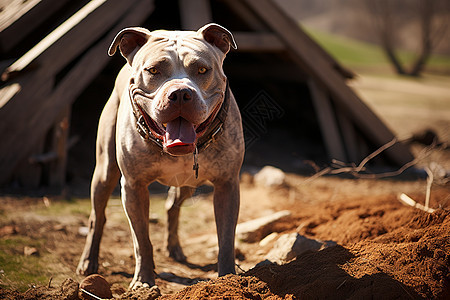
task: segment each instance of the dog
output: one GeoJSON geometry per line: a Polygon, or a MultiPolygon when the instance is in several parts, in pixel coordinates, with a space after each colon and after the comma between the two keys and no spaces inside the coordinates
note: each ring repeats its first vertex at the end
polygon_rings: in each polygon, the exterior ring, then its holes
{"type": "Polygon", "coordinates": [[[196,31],[152,31],[139,27],[125,28],[117,34],[107,52],[111,57],[118,49],[127,62],[118,74],[113,91],[103,110],[99,122],[96,147],[96,164],[91,183],[91,194],[92,208],[89,220],[89,231],[84,249],[77,268],[77,274],[87,275],[98,272],[98,258],[100,243],[105,222],[105,206],[120,178],[122,202],[130,225],[136,262],[134,276],[129,288],[150,287],[155,286],[155,277],[152,245],[149,238],[149,184],[156,181],[170,187],[166,205],[168,209],[168,231],[167,248],[170,256],[179,261],[186,260],[177,235],[179,210],[184,200],[192,195],[196,187],[211,183],[214,187],[213,201],[219,248],[218,259],[218,276],[235,272],[234,239],[240,204],[239,186],[239,174],[244,154],[244,142],[240,112],[222,67],[226,54],[233,48],[237,48],[233,35],[225,28],[217,24],[208,24],[196,31]]]}

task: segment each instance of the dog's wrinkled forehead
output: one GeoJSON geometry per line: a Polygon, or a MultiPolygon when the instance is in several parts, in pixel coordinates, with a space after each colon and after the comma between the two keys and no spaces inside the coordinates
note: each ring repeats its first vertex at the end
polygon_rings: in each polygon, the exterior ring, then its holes
{"type": "Polygon", "coordinates": [[[164,52],[171,53],[175,52],[182,57],[186,54],[191,53],[196,54],[200,57],[208,57],[213,60],[215,59],[221,63],[231,48],[238,49],[232,35],[226,28],[214,23],[211,23],[204,26],[197,31],[155,31],[151,32],[145,28],[135,27],[125,28],[118,33],[114,39],[107,53],[112,56],[118,48],[131,67],[136,56],[141,59],[146,58],[142,53],[152,56],[156,55],[160,55],[164,52]]]}
{"type": "Polygon", "coordinates": [[[143,56],[140,58],[146,61],[163,57],[168,55],[169,56],[180,61],[183,61],[187,58],[198,57],[208,58],[213,60],[218,63],[222,61],[225,55],[218,48],[213,46],[195,32],[191,31],[167,31],[160,30],[156,31],[153,31],[149,39],[139,52],[143,56]]]}

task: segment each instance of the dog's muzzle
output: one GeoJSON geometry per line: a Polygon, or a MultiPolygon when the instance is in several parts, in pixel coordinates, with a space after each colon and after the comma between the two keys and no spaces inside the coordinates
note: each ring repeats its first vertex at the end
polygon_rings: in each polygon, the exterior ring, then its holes
{"type": "Polygon", "coordinates": [[[149,95],[132,82],[129,84],[129,93],[134,115],[136,119],[136,129],[143,139],[151,141],[157,145],[165,152],[174,156],[186,155],[196,151],[200,152],[208,147],[211,143],[215,141],[221,132],[228,113],[229,102],[229,87],[227,81],[222,101],[214,108],[212,112],[206,120],[200,124],[196,125],[191,123],[180,116],[165,124],[160,124],[151,118],[149,114],[140,106],[136,100],[137,97],[142,97],[149,100],[149,95]]]}

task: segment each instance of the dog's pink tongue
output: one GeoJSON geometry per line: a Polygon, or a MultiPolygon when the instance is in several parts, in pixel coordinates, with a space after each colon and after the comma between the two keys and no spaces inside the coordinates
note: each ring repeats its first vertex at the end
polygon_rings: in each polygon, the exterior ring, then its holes
{"type": "Polygon", "coordinates": [[[167,123],[166,128],[166,133],[164,142],[166,147],[170,147],[186,145],[193,144],[196,138],[196,133],[193,124],[181,117],[179,117],[167,123]]]}

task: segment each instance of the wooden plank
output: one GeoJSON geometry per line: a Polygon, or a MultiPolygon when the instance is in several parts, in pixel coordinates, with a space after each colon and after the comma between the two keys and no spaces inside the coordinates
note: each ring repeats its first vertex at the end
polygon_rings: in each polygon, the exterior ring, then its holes
{"type": "Polygon", "coordinates": [[[318,86],[314,80],[310,79],[308,82],[308,86],[311,94],[316,113],[318,117],[321,131],[330,159],[335,159],[342,162],[347,162],[347,158],[338,125],[331,102],[324,88],[318,86]]]}
{"type": "MultiPolygon", "coordinates": [[[[304,33],[302,37],[303,37],[304,46],[306,47],[310,47],[312,51],[316,52],[317,54],[327,61],[330,66],[337,71],[344,77],[348,79],[354,78],[355,77],[355,73],[348,69],[344,67],[336,60],[326,51],[314,40],[305,32],[306,31],[300,30],[304,33]]],[[[301,26],[298,23],[297,26],[301,26]]]]}
{"type": "Polygon", "coordinates": [[[59,189],[63,188],[65,183],[67,158],[67,149],[68,151],[67,143],[69,135],[70,121],[71,107],[70,105],[63,109],[57,117],[57,120],[52,130],[52,139],[50,143],[50,148],[46,151],[54,151],[57,156],[56,160],[50,163],[48,167],[48,183],[50,187],[55,187],[59,189]]]}
{"type": "Polygon", "coordinates": [[[8,142],[9,147],[0,148],[2,154],[0,156],[0,184],[6,183],[18,162],[25,159],[36,145],[43,137],[52,125],[57,115],[69,105],[71,105],[76,98],[89,84],[105,66],[110,59],[106,54],[109,46],[114,37],[119,31],[125,27],[139,25],[151,14],[154,8],[151,1],[145,0],[138,0],[131,4],[130,8],[124,11],[122,16],[116,18],[121,21],[115,25],[112,30],[108,31],[108,34],[87,51],[79,61],[62,80],[51,95],[41,100],[35,110],[31,111],[27,114],[28,119],[26,125],[13,130],[5,137],[8,142]],[[16,143],[18,139],[27,142],[23,144],[16,143]]]}
{"type": "Polygon", "coordinates": [[[32,61],[41,66],[33,75],[34,79],[28,81],[24,84],[19,77],[18,82],[22,83],[21,85],[21,92],[12,97],[0,110],[0,135],[8,134],[12,130],[11,125],[15,124],[26,127],[29,120],[29,114],[38,109],[42,100],[47,97],[53,84],[55,75],[107,31],[136,1],[132,1],[110,0],[105,2],[94,11],[91,10],[93,3],[97,4],[101,2],[95,0],[76,17],[72,18],[60,26],[63,29],[56,29],[45,42],[29,51],[32,54],[25,54],[12,69],[19,70],[24,67],[32,61]],[[51,45],[47,44],[57,36],[61,37],[51,45]],[[63,36],[59,36],[62,32],[66,32],[63,36]],[[25,112],[23,107],[27,107],[25,112]],[[66,31],[67,27],[71,30],[66,31]],[[37,56],[36,57],[36,53],[41,53],[37,56]],[[84,16],[83,20],[80,16],[84,16]]]}
{"type": "Polygon", "coordinates": [[[210,4],[209,0],[179,0],[181,23],[182,29],[187,30],[196,30],[207,24],[212,22],[212,16],[210,4]]]}
{"type": "Polygon", "coordinates": [[[10,0],[8,1],[4,1],[0,2],[0,32],[2,32],[20,18],[40,3],[43,0],[31,0],[27,1],[19,0],[10,0]]]}
{"type": "Polygon", "coordinates": [[[275,59],[274,62],[256,63],[243,62],[230,64],[224,66],[226,73],[234,78],[247,81],[247,80],[258,81],[286,81],[303,83],[307,81],[308,77],[306,74],[300,72],[297,66],[293,64],[288,64],[275,59]]]}
{"type": "Polygon", "coordinates": [[[349,118],[345,114],[340,107],[336,107],[336,115],[338,123],[341,129],[341,135],[342,135],[348,159],[348,162],[352,162],[357,165],[363,158],[371,153],[367,153],[361,154],[359,150],[361,146],[358,144],[357,135],[354,126],[349,118]]]}
{"type": "Polygon", "coordinates": [[[66,5],[71,0],[31,0],[25,1],[21,0],[17,0],[11,3],[8,3],[4,9],[0,14],[0,51],[6,52],[12,49],[35,29],[44,22],[57,11],[66,5]],[[18,2],[20,5],[19,11],[11,6],[18,2]]]}
{"type": "Polygon", "coordinates": [[[285,44],[274,34],[269,32],[234,32],[233,35],[235,39],[238,46],[239,52],[277,52],[284,51],[286,48],[285,44]]]}
{"type": "MultiPolygon", "coordinates": [[[[86,5],[42,40],[24,55],[7,68],[2,76],[4,80],[8,78],[8,73],[19,72],[28,66],[52,46],[55,47],[57,41],[59,40],[81,22],[85,20],[87,16],[94,12],[106,2],[106,0],[93,0],[86,5]]],[[[82,49],[84,45],[80,45],[73,43],[73,45],[77,45],[77,47],[65,47],[68,48],[78,48],[79,45],[82,49]]],[[[65,57],[73,57],[69,54],[66,54],[65,57]]],[[[60,60],[64,62],[67,60],[60,60]]]]}
{"type": "MultiPolygon", "coordinates": [[[[238,0],[226,0],[227,3],[234,12],[235,14],[240,16],[242,20],[248,24],[250,28],[256,31],[266,31],[270,28],[263,22],[261,20],[255,13],[244,1],[238,0]]],[[[313,47],[315,47],[315,51],[319,52],[326,60],[346,78],[352,78],[355,76],[353,72],[345,68],[341,65],[330,55],[321,47],[316,43],[308,36],[306,38],[308,39],[307,44],[313,47]]],[[[240,52],[241,50],[239,43],[238,45],[240,52]]],[[[285,18],[288,18],[287,14],[285,18]]],[[[301,26],[298,23],[297,26],[301,26]]]]}
{"type": "Polygon", "coordinates": [[[250,28],[251,29],[255,31],[266,31],[268,28],[254,12],[244,3],[240,0],[226,0],[226,2],[236,15],[237,15],[246,23],[247,23],[250,28]]]}
{"type": "MultiPolygon", "coordinates": [[[[279,7],[269,0],[244,0],[272,29],[285,43],[290,50],[295,55],[296,63],[302,67],[322,85],[327,87],[331,96],[342,106],[346,113],[369,139],[376,145],[379,146],[386,144],[394,138],[393,133],[386,126],[359,98],[346,84],[343,78],[329,62],[313,47],[308,44],[309,39],[299,26],[284,14],[279,7]]],[[[391,160],[394,164],[403,165],[410,161],[414,158],[408,148],[399,142],[395,145],[384,152],[391,160]]]]}

